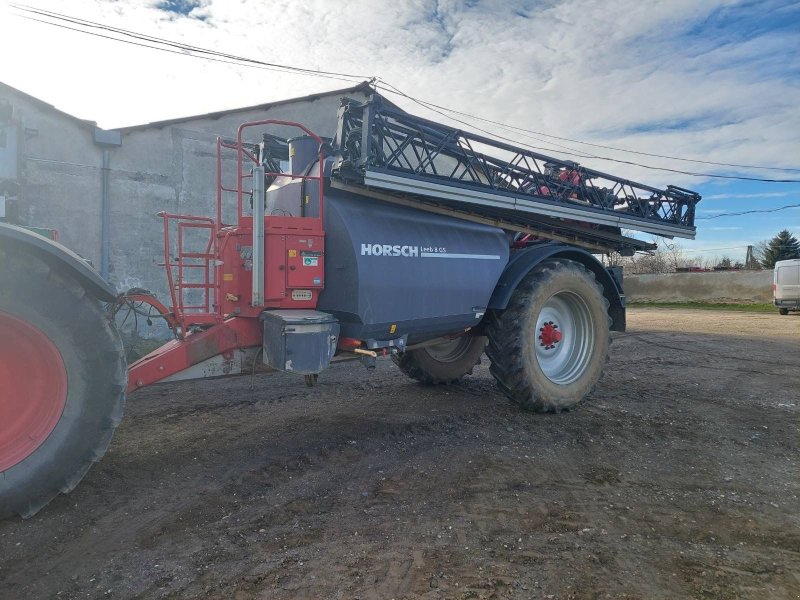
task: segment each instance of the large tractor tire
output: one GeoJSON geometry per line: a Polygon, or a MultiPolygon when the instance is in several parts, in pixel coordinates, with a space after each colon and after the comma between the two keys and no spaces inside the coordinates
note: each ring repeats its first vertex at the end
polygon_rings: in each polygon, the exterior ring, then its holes
{"type": "Polygon", "coordinates": [[[550,259],[536,266],[523,280],[515,291],[505,311],[492,315],[488,329],[489,344],[486,352],[491,361],[490,371],[501,389],[512,401],[525,409],[537,412],[558,412],[571,409],[587,397],[599,380],[606,362],[610,341],[608,303],[602,288],[595,280],[593,273],[577,262],[561,259],[550,259]]]}
{"type": "Polygon", "coordinates": [[[0,247],[0,518],[17,514],[25,518],[32,516],[57,495],[71,491],[94,463],[102,457],[123,414],[127,374],[121,340],[116,330],[106,317],[101,304],[91,296],[70,276],[22,249],[0,247]]]}
{"type": "Polygon", "coordinates": [[[430,385],[455,383],[467,374],[471,374],[475,365],[479,363],[487,343],[486,337],[463,335],[452,340],[429,346],[407,351],[401,354],[392,356],[394,361],[406,375],[422,383],[430,385]]]}

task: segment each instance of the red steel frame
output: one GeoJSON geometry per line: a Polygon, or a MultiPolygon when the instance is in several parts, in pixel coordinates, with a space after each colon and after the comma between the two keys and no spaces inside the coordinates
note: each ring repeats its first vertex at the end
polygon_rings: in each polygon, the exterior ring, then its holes
{"type": "Polygon", "coordinates": [[[235,145],[217,137],[217,197],[216,218],[161,212],[164,230],[165,266],[172,302],[171,310],[166,309],[158,300],[150,303],[162,313],[171,317],[167,321],[177,338],[132,364],[129,369],[129,391],[151,384],[220,354],[230,358],[234,350],[257,346],[262,344],[262,328],[257,316],[240,316],[226,317],[223,313],[220,297],[222,285],[222,270],[220,252],[228,237],[237,232],[249,233],[252,228],[252,216],[243,213],[244,181],[253,175],[244,173],[244,156],[257,165],[259,159],[244,145],[243,136],[246,129],[259,126],[275,125],[298,128],[319,142],[319,175],[294,175],[287,173],[265,173],[266,176],[319,180],[319,217],[303,217],[318,220],[322,232],[324,217],[324,166],[323,139],[302,124],[285,120],[267,119],[244,123],[238,127],[235,145]],[[223,148],[236,151],[236,188],[224,187],[222,178],[223,148]],[[184,252],[184,232],[208,229],[210,240],[202,252],[184,252]],[[226,225],[223,221],[223,192],[235,193],[237,198],[237,225],[226,225]],[[184,291],[194,289],[202,290],[203,300],[201,304],[190,305],[185,303],[184,291]],[[186,282],[184,269],[204,269],[202,281],[186,282]],[[177,225],[177,255],[174,259],[170,257],[171,244],[170,227],[173,222],[177,225]],[[201,261],[187,265],[186,259],[201,261]]]}

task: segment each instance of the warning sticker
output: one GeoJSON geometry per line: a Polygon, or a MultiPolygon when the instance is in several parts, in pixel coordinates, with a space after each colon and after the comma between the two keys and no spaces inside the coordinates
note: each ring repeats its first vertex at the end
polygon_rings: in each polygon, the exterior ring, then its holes
{"type": "Polygon", "coordinates": [[[293,301],[309,301],[313,299],[313,295],[311,290],[292,290],[291,296],[293,301]]]}
{"type": "Polygon", "coordinates": [[[231,273],[224,273],[223,276],[223,280],[226,281],[233,281],[233,274],[231,273]]]}
{"type": "Polygon", "coordinates": [[[303,259],[303,266],[306,267],[318,266],[319,257],[315,256],[304,256],[303,259]]]}
{"type": "Polygon", "coordinates": [[[294,258],[292,257],[297,257],[297,250],[295,249],[290,249],[288,252],[288,256],[294,258]]]}

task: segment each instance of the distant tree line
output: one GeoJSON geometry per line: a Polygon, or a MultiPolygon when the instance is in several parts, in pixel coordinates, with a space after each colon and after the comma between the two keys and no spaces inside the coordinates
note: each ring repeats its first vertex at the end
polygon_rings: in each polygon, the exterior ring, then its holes
{"type": "Polygon", "coordinates": [[[623,265],[626,274],[666,273],[691,270],[772,269],[776,261],[796,258],[800,258],[800,241],[787,230],[783,230],[771,239],[754,243],[744,262],[734,261],[727,255],[711,257],[691,257],[679,243],[661,238],[655,238],[651,241],[656,244],[656,249],[647,253],[640,253],[630,257],[623,257],[617,254],[612,254],[607,257],[609,264],[623,265]]]}

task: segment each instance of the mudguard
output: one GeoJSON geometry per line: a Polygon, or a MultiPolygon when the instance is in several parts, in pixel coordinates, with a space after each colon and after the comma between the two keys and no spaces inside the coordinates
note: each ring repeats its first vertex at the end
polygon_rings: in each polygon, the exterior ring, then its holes
{"type": "Polygon", "coordinates": [[[488,308],[498,310],[505,309],[515,289],[526,275],[537,265],[546,259],[555,258],[562,258],[577,261],[594,273],[596,279],[603,287],[605,296],[609,302],[609,314],[612,318],[611,331],[625,331],[626,324],[625,313],[625,298],[622,286],[622,270],[618,266],[607,269],[590,253],[577,247],[559,243],[542,243],[513,253],[493,292],[488,308]]]}
{"type": "Polygon", "coordinates": [[[101,301],[110,302],[116,298],[116,290],[110,285],[90,266],[86,260],[64,246],[26,229],[0,222],[0,244],[7,246],[17,246],[19,252],[29,252],[39,257],[50,265],[72,275],[90,295],[101,301]]]}

